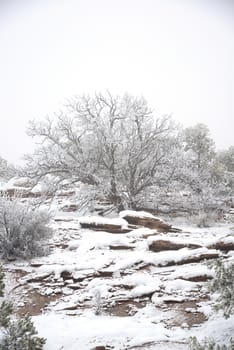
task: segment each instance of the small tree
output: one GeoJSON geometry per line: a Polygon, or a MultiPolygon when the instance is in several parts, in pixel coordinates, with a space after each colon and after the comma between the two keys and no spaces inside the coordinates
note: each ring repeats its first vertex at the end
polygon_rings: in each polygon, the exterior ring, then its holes
{"type": "Polygon", "coordinates": [[[199,123],[194,126],[186,128],[184,132],[185,151],[190,153],[190,159],[191,167],[194,169],[201,170],[207,167],[207,162],[209,162],[212,160],[215,154],[214,149],[215,145],[209,134],[209,129],[205,124],[199,123]]]}
{"type": "Polygon", "coordinates": [[[49,213],[25,204],[20,203],[18,199],[10,199],[6,197],[2,197],[0,200],[0,253],[3,258],[11,256],[25,258],[32,257],[38,255],[42,255],[44,252],[42,241],[50,237],[52,233],[52,229],[49,225],[50,219],[50,215],[49,213]]]}
{"type": "MultiPolygon", "coordinates": [[[[35,328],[31,320],[28,316],[22,319],[16,321],[12,321],[10,317],[12,313],[13,309],[12,304],[7,302],[3,301],[0,307],[0,330],[2,334],[0,336],[0,350],[42,350],[43,346],[46,342],[45,339],[37,336],[38,333],[35,328]]],[[[3,296],[3,291],[4,287],[3,280],[4,275],[0,267],[0,295],[3,296]]]]}
{"type": "Polygon", "coordinates": [[[202,225],[203,220],[205,224],[209,220],[209,216],[215,217],[215,211],[220,208],[220,199],[219,194],[222,186],[223,168],[217,166],[216,154],[215,149],[215,144],[206,125],[199,123],[199,124],[185,129],[183,137],[184,147],[184,154],[183,154],[185,166],[181,168],[181,178],[185,186],[191,193],[191,203],[193,206],[194,212],[199,214],[198,221],[202,225]]]}

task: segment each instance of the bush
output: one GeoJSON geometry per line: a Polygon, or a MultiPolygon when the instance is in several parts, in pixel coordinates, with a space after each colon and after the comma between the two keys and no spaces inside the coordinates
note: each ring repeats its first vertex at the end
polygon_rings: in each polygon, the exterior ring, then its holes
{"type": "MultiPolygon", "coordinates": [[[[31,320],[28,316],[22,319],[16,321],[12,321],[10,317],[12,313],[13,309],[12,304],[5,301],[4,300],[0,306],[0,350],[42,350],[44,345],[46,341],[45,339],[37,336],[37,332],[31,320]]],[[[3,275],[2,271],[0,267],[0,295],[3,296],[3,290],[4,286],[3,281],[4,273],[3,275]]]]}
{"type": "Polygon", "coordinates": [[[3,279],[4,275],[1,268],[0,269],[0,297],[4,296],[3,295],[4,284],[3,279]]]}
{"type": "Polygon", "coordinates": [[[216,310],[222,310],[225,318],[227,318],[234,313],[234,263],[226,265],[222,262],[218,260],[214,265],[215,269],[215,277],[211,284],[211,291],[220,293],[215,307],[216,310]]]}
{"type": "Polygon", "coordinates": [[[234,350],[234,342],[231,338],[228,345],[223,344],[223,345],[216,344],[214,340],[206,338],[202,343],[199,343],[195,336],[190,339],[190,350],[234,350]]]}
{"type": "Polygon", "coordinates": [[[192,222],[193,222],[200,228],[204,228],[211,227],[215,222],[220,221],[221,217],[220,211],[218,210],[206,210],[201,211],[196,215],[191,218],[192,222]]]}
{"type": "Polygon", "coordinates": [[[28,316],[24,318],[14,322],[11,321],[5,329],[4,331],[4,335],[0,342],[0,350],[42,350],[46,340],[37,336],[38,332],[37,332],[31,319],[28,316]]]}
{"type": "MultiPolygon", "coordinates": [[[[225,318],[229,318],[234,312],[234,262],[227,265],[225,265],[222,261],[218,260],[214,263],[210,265],[215,267],[215,276],[211,283],[210,288],[211,292],[215,292],[220,293],[216,303],[214,307],[216,311],[222,310],[225,318]]],[[[200,344],[195,336],[190,339],[190,350],[234,350],[234,340],[231,338],[228,345],[223,344],[221,345],[217,344],[213,339],[206,339],[200,344]]]]}
{"type": "Polygon", "coordinates": [[[11,199],[3,197],[4,198],[0,198],[0,253],[3,258],[11,256],[16,257],[27,258],[42,255],[46,252],[41,242],[52,235],[52,230],[49,224],[51,218],[49,213],[28,205],[20,203],[18,199],[11,199]]]}

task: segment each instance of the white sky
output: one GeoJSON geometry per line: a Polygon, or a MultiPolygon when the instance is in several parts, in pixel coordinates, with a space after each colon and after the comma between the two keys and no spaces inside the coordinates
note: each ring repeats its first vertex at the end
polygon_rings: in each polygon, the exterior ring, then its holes
{"type": "Polygon", "coordinates": [[[0,156],[12,162],[18,162],[23,153],[32,152],[32,140],[25,133],[28,119],[41,119],[47,114],[51,114],[62,106],[65,99],[73,95],[108,90],[113,94],[122,94],[126,92],[135,95],[143,95],[158,114],[170,113],[179,122],[186,126],[202,122],[207,124],[218,148],[226,148],[234,143],[234,0],[68,0],[0,0],[0,129],[0,156]]]}

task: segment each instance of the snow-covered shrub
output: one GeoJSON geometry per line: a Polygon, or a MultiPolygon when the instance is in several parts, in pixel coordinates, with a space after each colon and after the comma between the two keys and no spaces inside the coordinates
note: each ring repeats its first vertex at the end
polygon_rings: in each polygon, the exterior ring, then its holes
{"type": "Polygon", "coordinates": [[[95,313],[96,315],[100,315],[102,306],[101,303],[101,293],[99,289],[95,289],[93,293],[93,299],[95,307],[95,313]]]}
{"type": "Polygon", "coordinates": [[[196,337],[192,337],[190,340],[190,350],[233,350],[234,348],[234,342],[231,338],[230,341],[231,342],[227,345],[223,344],[222,345],[216,344],[216,343],[213,339],[209,339],[207,338],[201,343],[199,343],[196,337]]]}
{"type": "Polygon", "coordinates": [[[0,266],[0,297],[4,296],[3,295],[4,284],[3,279],[4,275],[0,266]]]}
{"type": "MultiPolygon", "coordinates": [[[[215,270],[215,276],[211,283],[210,288],[211,292],[217,292],[220,294],[215,305],[215,310],[222,310],[225,318],[230,317],[234,312],[234,262],[228,265],[224,265],[224,263],[218,260],[216,261],[214,266],[215,270]]],[[[221,345],[217,344],[213,339],[206,338],[202,343],[199,343],[196,337],[192,337],[190,340],[190,350],[234,350],[234,340],[231,338],[228,345],[223,344],[221,345]]]]}
{"type": "Polygon", "coordinates": [[[212,281],[211,286],[211,292],[217,292],[220,294],[217,300],[215,307],[216,310],[222,310],[225,318],[227,318],[234,313],[234,262],[228,265],[224,265],[221,261],[216,261],[215,266],[215,277],[212,281]]]}
{"type": "MultiPolygon", "coordinates": [[[[0,350],[42,350],[44,345],[46,341],[45,339],[37,336],[37,332],[32,321],[28,316],[20,320],[12,321],[10,317],[13,311],[12,304],[5,301],[4,300],[0,306],[0,350]]],[[[4,289],[3,279],[4,275],[0,268],[0,295],[3,296],[3,287],[4,289]]]]}
{"type": "Polygon", "coordinates": [[[11,256],[25,258],[41,255],[45,252],[45,248],[43,246],[42,241],[51,236],[52,230],[49,225],[50,219],[50,214],[35,207],[20,203],[18,199],[11,199],[4,197],[0,199],[0,253],[3,258],[11,256]]]}
{"type": "Polygon", "coordinates": [[[42,350],[46,340],[37,336],[38,332],[37,332],[33,323],[28,315],[27,317],[16,321],[10,321],[6,328],[4,330],[4,334],[0,342],[0,350],[42,350]]]}
{"type": "Polygon", "coordinates": [[[210,227],[213,223],[218,221],[219,219],[220,221],[220,212],[215,210],[203,210],[198,213],[198,215],[194,216],[192,216],[191,221],[193,221],[197,226],[201,228],[204,227],[210,227]]]}

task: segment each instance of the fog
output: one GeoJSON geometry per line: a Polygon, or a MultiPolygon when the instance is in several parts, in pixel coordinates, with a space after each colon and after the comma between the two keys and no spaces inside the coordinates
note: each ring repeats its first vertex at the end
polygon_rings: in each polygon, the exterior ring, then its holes
{"type": "Polygon", "coordinates": [[[26,135],[27,120],[43,118],[62,108],[66,99],[76,94],[91,93],[108,90],[113,94],[123,94],[127,92],[134,95],[143,95],[155,111],[155,115],[170,114],[186,127],[201,122],[207,124],[218,148],[225,148],[234,144],[233,134],[234,124],[234,9],[232,1],[139,0],[117,1],[100,0],[34,1],[4,1],[0,1],[0,40],[1,58],[0,73],[1,113],[0,136],[0,155],[11,162],[19,163],[23,154],[33,150],[32,140],[26,135]]]}

